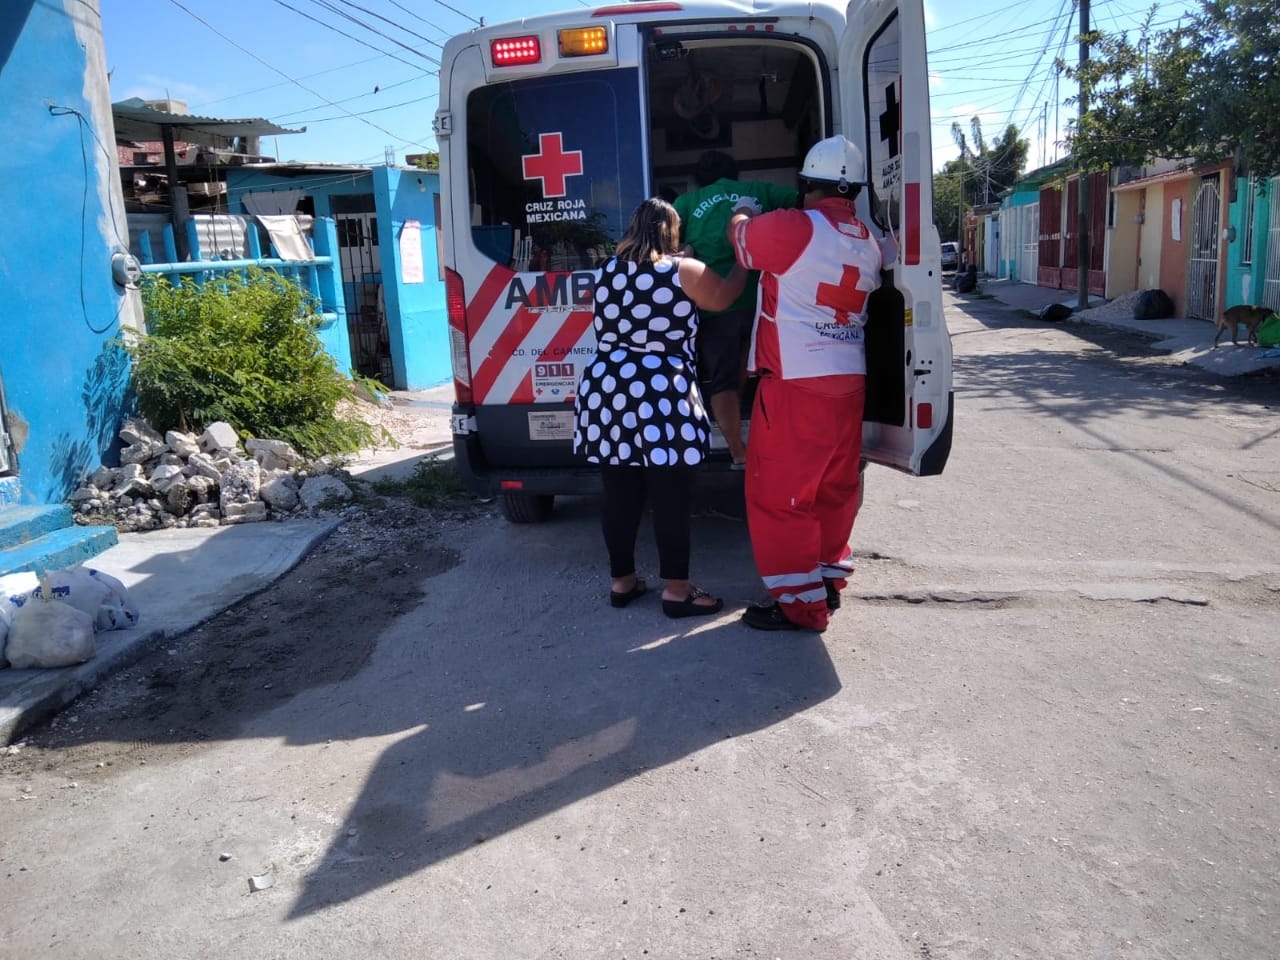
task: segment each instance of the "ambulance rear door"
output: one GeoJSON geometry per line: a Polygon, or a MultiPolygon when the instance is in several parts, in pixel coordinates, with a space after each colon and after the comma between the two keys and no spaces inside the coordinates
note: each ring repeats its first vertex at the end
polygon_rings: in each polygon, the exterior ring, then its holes
{"type": "Polygon", "coordinates": [[[864,458],[918,475],[941,474],[950,450],[953,411],[951,345],[943,314],[939,240],[932,214],[932,166],[928,77],[923,0],[855,0],[849,6],[839,54],[840,115],[845,135],[864,149],[870,186],[867,195],[872,231],[885,237],[887,282],[873,297],[866,334],[868,357],[868,401],[864,429],[864,458]]]}

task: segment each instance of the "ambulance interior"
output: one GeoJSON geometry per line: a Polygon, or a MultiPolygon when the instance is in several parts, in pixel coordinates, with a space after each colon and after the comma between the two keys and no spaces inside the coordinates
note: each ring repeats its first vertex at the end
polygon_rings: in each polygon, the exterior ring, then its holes
{"type": "MultiPolygon", "coordinates": [[[[722,150],[736,160],[741,181],[765,181],[794,187],[807,149],[832,131],[829,92],[822,86],[819,56],[808,45],[784,39],[737,39],[662,36],[649,38],[648,68],[653,191],[669,198],[696,187],[694,173],[698,159],[708,149],[722,150]]],[[[905,386],[899,373],[904,349],[904,300],[890,283],[873,293],[868,305],[867,339],[868,369],[893,371],[889,377],[868,376],[865,420],[900,425],[906,418],[905,386]]],[[[897,61],[887,54],[897,43],[895,33],[882,38],[877,60],[892,77],[897,75],[897,61]]],[[[752,390],[743,395],[743,416],[749,417],[752,390]]]]}
{"type": "Polygon", "coordinates": [[[797,171],[807,149],[831,127],[824,113],[825,93],[820,87],[817,55],[805,45],[784,40],[735,40],[652,35],[647,46],[651,144],[651,178],[654,192],[671,196],[695,187],[694,170],[701,153],[711,149],[727,152],[739,165],[739,179],[795,186],[797,171]]]}

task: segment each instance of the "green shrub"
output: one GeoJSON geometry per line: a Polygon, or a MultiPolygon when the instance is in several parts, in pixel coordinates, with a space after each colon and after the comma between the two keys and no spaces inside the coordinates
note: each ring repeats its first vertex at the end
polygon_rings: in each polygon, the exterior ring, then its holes
{"type": "Polygon", "coordinates": [[[189,277],[175,285],[164,278],[147,278],[142,289],[148,333],[127,346],[134,360],[133,383],[141,414],[157,429],[198,432],[219,419],[229,423],[244,435],[285,440],[309,457],[352,451],[377,442],[375,429],[356,416],[338,414],[339,402],[352,397],[351,382],[339,373],[318,336],[319,311],[313,297],[279,274],[255,269],[198,285],[189,277]]]}

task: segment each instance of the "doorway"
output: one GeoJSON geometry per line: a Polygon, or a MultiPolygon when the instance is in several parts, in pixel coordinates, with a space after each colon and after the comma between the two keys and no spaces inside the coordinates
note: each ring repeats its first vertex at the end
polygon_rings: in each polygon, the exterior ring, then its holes
{"type": "Polygon", "coordinates": [[[377,379],[392,387],[393,372],[389,332],[386,319],[376,213],[373,194],[360,194],[347,196],[334,196],[331,201],[338,241],[339,261],[353,365],[360,375],[377,379]]]}
{"type": "Polygon", "coordinates": [[[1188,317],[1210,320],[1216,319],[1217,289],[1219,267],[1221,192],[1219,178],[1216,174],[1202,179],[1199,189],[1193,202],[1188,252],[1189,258],[1187,275],[1186,310],[1188,317]]]}

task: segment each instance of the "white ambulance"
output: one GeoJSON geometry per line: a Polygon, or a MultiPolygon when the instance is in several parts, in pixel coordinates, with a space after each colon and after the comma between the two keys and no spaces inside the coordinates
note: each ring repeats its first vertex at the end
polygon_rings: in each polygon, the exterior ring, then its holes
{"type": "MultiPolygon", "coordinates": [[[[452,420],[457,467],[473,491],[500,498],[506,516],[517,523],[546,519],[556,495],[596,491],[597,472],[572,452],[572,401],[582,367],[595,353],[591,296],[600,264],[610,255],[638,202],[651,195],[673,196],[693,187],[696,161],[708,149],[724,150],[738,162],[740,180],[792,184],[811,144],[840,132],[863,148],[870,183],[859,199],[859,213],[888,252],[882,287],[868,303],[868,396],[864,430],[865,459],[919,475],[940,474],[950,451],[953,413],[951,347],[943,313],[939,237],[932,221],[932,164],[923,0],[853,0],[846,10],[815,1],[651,0],[580,9],[478,28],[448,41],[441,57],[439,108],[435,118],[444,193],[440,217],[456,399],[452,420]]],[[[729,469],[721,437],[707,469],[729,469]]]]}

